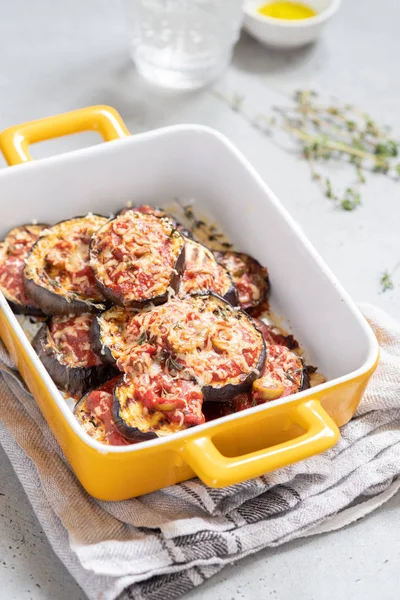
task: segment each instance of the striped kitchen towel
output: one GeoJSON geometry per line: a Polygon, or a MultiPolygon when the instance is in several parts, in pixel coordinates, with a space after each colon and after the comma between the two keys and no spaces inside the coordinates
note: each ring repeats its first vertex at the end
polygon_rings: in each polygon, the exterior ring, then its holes
{"type": "Polygon", "coordinates": [[[382,311],[364,304],[362,310],[372,326],[381,346],[381,360],[355,417],[342,429],[340,442],[328,452],[256,479],[222,489],[212,489],[194,480],[128,501],[108,503],[94,500],[82,488],[72,472],[33,399],[26,390],[4,349],[0,349],[0,440],[55,551],[90,599],[172,600],[187,592],[219,571],[227,564],[266,547],[276,546],[293,539],[339,528],[367,514],[392,496],[400,486],[400,387],[400,326],[382,311]]]}

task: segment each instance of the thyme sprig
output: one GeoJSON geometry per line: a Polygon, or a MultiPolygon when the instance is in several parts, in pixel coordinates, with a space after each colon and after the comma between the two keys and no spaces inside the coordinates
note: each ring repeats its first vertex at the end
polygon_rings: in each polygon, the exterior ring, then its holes
{"type": "Polygon", "coordinates": [[[385,270],[382,275],[380,281],[382,292],[385,292],[394,288],[394,286],[391,275],[388,271],[389,270],[385,270]]]}
{"type": "MultiPolygon", "coordinates": [[[[327,104],[322,103],[314,90],[300,90],[294,94],[291,104],[274,108],[274,114],[252,113],[246,106],[244,96],[236,93],[231,97],[213,89],[214,96],[225,103],[261,133],[272,139],[278,131],[287,133],[295,142],[300,155],[308,162],[313,180],[319,184],[325,196],[345,211],[354,211],[361,203],[361,186],[367,182],[366,172],[381,173],[398,181],[400,177],[400,142],[392,133],[389,127],[379,125],[370,115],[349,104],[343,104],[335,101],[327,104]],[[325,166],[328,161],[344,162],[354,170],[354,180],[342,190],[338,190],[330,178],[321,172],[321,166],[325,166]]],[[[380,284],[382,292],[394,289],[393,276],[400,263],[391,272],[385,269],[380,278],[380,284]]]]}
{"type": "Polygon", "coordinates": [[[389,128],[380,126],[367,114],[350,105],[332,104],[320,104],[317,93],[306,90],[296,92],[292,106],[274,108],[280,119],[279,125],[296,139],[304,158],[309,162],[313,178],[319,182],[324,192],[325,196],[333,200],[344,210],[351,211],[361,204],[360,186],[366,182],[365,172],[368,170],[378,172],[398,178],[400,171],[400,163],[398,162],[399,142],[392,137],[389,128]],[[355,180],[354,184],[346,187],[342,193],[335,191],[330,178],[322,176],[315,166],[329,160],[344,161],[354,168],[355,180]]]}
{"type": "Polygon", "coordinates": [[[172,356],[168,356],[165,363],[168,370],[180,371],[185,369],[185,366],[177,362],[172,356]]]}
{"type": "Polygon", "coordinates": [[[136,345],[142,345],[147,342],[148,342],[148,337],[147,332],[146,330],[142,330],[136,343],[138,344],[136,345]]]}
{"type": "Polygon", "coordinates": [[[381,291],[384,292],[389,291],[394,289],[395,285],[393,281],[393,277],[397,270],[400,266],[400,262],[399,261],[391,271],[390,271],[386,269],[382,274],[380,280],[381,291]]]}
{"type": "Polygon", "coordinates": [[[228,104],[233,111],[239,113],[254,127],[269,137],[276,135],[278,131],[285,132],[293,139],[299,152],[309,163],[312,177],[320,186],[325,196],[345,211],[352,211],[361,204],[361,193],[360,188],[366,181],[366,171],[379,172],[398,180],[400,178],[399,141],[393,137],[390,128],[380,125],[368,114],[351,105],[337,102],[325,104],[320,101],[317,92],[309,90],[296,91],[289,106],[273,107],[274,114],[266,115],[259,113],[254,116],[246,109],[244,97],[236,93],[230,98],[214,90],[214,95],[228,104]],[[338,190],[330,178],[322,174],[321,169],[329,161],[345,162],[354,169],[354,180],[342,190],[338,190]]]}

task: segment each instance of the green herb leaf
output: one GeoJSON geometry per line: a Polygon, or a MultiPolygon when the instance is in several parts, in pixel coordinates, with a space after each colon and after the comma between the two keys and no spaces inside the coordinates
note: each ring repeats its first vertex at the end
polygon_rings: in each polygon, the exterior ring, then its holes
{"type": "Polygon", "coordinates": [[[344,210],[349,211],[354,210],[361,202],[360,197],[360,193],[351,188],[347,188],[344,197],[341,201],[341,206],[344,210]]]}
{"type": "Polygon", "coordinates": [[[380,282],[381,288],[383,293],[384,292],[394,289],[394,285],[392,280],[391,275],[387,270],[385,270],[381,277],[380,282]]]}
{"type": "Polygon", "coordinates": [[[166,359],[166,367],[169,369],[179,371],[184,370],[185,366],[178,363],[170,356],[166,359]]]}
{"type": "Polygon", "coordinates": [[[243,105],[245,98],[244,96],[238,94],[234,94],[232,97],[231,106],[232,110],[236,111],[234,112],[239,112],[243,105]]]}
{"type": "Polygon", "coordinates": [[[148,333],[144,330],[142,331],[141,331],[140,335],[137,341],[137,345],[141,345],[148,341],[147,334],[148,333]]]}

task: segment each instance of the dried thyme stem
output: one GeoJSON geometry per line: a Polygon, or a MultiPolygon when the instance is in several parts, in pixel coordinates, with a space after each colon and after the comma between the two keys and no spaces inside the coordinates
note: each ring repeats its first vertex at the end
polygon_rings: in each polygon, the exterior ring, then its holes
{"type": "Polygon", "coordinates": [[[284,129],[285,129],[297,137],[305,141],[321,143],[322,146],[331,150],[335,150],[364,159],[373,161],[378,164],[384,166],[385,163],[375,155],[349,146],[342,143],[331,140],[320,139],[322,137],[308,134],[301,130],[285,124],[284,129]]]}

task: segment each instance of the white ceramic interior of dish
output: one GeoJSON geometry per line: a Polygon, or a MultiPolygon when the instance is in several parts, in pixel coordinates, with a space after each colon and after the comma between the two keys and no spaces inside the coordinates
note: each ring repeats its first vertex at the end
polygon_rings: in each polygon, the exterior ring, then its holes
{"type": "MultiPolygon", "coordinates": [[[[54,222],[91,211],[108,215],[130,202],[141,203],[170,204],[173,197],[194,198],[200,211],[210,215],[219,223],[236,248],[252,255],[269,268],[272,306],[286,318],[294,334],[329,381],[322,385],[328,387],[362,373],[372,367],[377,355],[377,342],[366,321],[287,212],[248,162],[224,136],[206,127],[184,125],[170,127],[15,167],[0,171],[0,199],[2,216],[0,240],[11,227],[34,220],[41,222],[54,222]]],[[[104,452],[135,451],[130,447],[115,447],[105,450],[101,444],[89,438],[79,426],[27,340],[4,298],[0,292],[0,307],[21,337],[30,357],[71,426],[90,445],[104,452]]],[[[241,413],[223,418],[232,420],[240,417],[241,413]]],[[[152,444],[164,443],[160,439],[145,443],[152,444]]],[[[290,397],[275,402],[290,402],[290,397]]],[[[200,426],[208,429],[211,423],[200,426]]]]}
{"type": "Polygon", "coordinates": [[[268,2],[268,0],[245,0],[244,5],[244,26],[247,31],[260,42],[267,45],[278,47],[298,47],[312,42],[317,39],[326,23],[331,19],[338,9],[342,0],[308,0],[305,2],[300,1],[299,3],[306,5],[313,9],[318,14],[314,17],[298,20],[277,19],[262,15],[258,11],[259,8],[268,2]]]}

